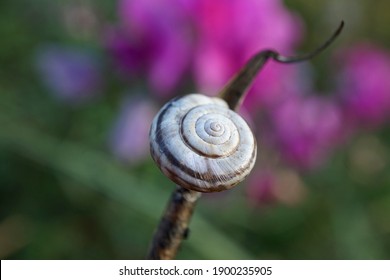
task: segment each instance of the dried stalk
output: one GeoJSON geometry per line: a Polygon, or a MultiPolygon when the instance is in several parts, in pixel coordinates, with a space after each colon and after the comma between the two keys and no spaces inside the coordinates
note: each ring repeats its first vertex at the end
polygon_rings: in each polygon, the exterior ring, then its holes
{"type": "MultiPolygon", "coordinates": [[[[148,259],[174,259],[182,242],[187,236],[189,231],[188,226],[197,201],[200,197],[201,193],[177,186],[171,197],[167,207],[153,238],[147,258],[148,259]]],[[[343,29],[344,23],[343,20],[338,28],[330,38],[317,49],[310,53],[300,56],[288,57],[282,56],[274,50],[265,50],[255,54],[239,72],[227,84],[219,93],[219,97],[227,102],[230,109],[234,110],[238,109],[248,89],[261,69],[269,59],[282,63],[292,63],[304,61],[310,59],[323,51],[336,39],[343,29]]]]}
{"type": "Polygon", "coordinates": [[[188,234],[188,227],[196,202],[201,195],[200,192],[190,190],[177,186],[175,191],[173,192],[169,203],[165,213],[161,220],[157,231],[152,242],[151,249],[147,257],[149,259],[174,259],[182,241],[188,234]]]}

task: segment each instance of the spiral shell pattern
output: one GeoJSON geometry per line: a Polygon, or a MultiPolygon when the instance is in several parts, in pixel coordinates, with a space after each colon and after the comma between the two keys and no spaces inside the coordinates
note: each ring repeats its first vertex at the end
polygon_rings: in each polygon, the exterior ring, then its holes
{"type": "Polygon", "coordinates": [[[191,94],[184,97],[172,100],[162,108],[153,121],[150,132],[150,139],[151,155],[163,173],[180,186],[202,192],[215,192],[232,188],[244,179],[254,166],[257,151],[255,138],[247,124],[238,114],[228,108],[226,102],[221,99],[208,97],[200,94],[191,94]]]}

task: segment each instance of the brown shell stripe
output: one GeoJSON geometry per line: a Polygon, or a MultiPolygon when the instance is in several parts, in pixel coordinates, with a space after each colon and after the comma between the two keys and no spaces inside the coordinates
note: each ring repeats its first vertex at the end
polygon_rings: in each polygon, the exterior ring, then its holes
{"type": "MultiPolygon", "coordinates": [[[[243,173],[252,163],[255,157],[256,149],[254,149],[251,156],[251,160],[246,165],[232,173],[219,175],[212,175],[209,173],[201,173],[181,164],[178,159],[173,156],[172,154],[166,147],[164,139],[161,133],[157,133],[154,131],[156,138],[156,142],[160,149],[164,154],[173,166],[180,169],[190,176],[194,178],[203,180],[210,183],[217,183],[221,181],[221,178],[223,178],[227,181],[243,173]]],[[[173,104],[173,102],[168,104],[160,114],[157,121],[156,130],[160,127],[163,120],[165,114],[170,108],[173,104]]]]}

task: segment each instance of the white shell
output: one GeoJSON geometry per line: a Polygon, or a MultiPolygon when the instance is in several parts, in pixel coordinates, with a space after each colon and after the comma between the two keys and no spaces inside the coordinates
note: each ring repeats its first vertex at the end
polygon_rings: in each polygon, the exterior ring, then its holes
{"type": "Polygon", "coordinates": [[[249,174],[255,163],[257,150],[254,136],[247,124],[238,114],[228,108],[226,102],[221,99],[208,97],[200,94],[191,94],[184,97],[172,100],[163,107],[154,119],[150,131],[150,139],[151,155],[163,173],[180,186],[202,192],[211,192],[220,191],[232,188],[240,182],[249,174]]]}

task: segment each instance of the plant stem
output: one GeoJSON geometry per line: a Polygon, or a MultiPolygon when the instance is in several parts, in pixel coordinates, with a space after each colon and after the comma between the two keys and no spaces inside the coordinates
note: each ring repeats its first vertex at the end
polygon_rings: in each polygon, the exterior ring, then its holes
{"type": "MultiPolygon", "coordinates": [[[[171,197],[158,227],[154,235],[147,258],[148,259],[172,259],[175,257],[183,239],[188,236],[188,226],[197,201],[200,197],[201,193],[177,186],[171,197]]],[[[341,32],[345,23],[342,21],[338,28],[329,39],[318,48],[312,52],[301,56],[285,57],[272,50],[264,50],[255,54],[244,66],[227,84],[219,93],[219,97],[227,102],[230,109],[237,111],[250,86],[261,69],[270,58],[279,63],[292,63],[304,61],[310,59],[318,54],[328,47],[337,37],[341,32]]]]}
{"type": "Polygon", "coordinates": [[[201,195],[201,193],[183,188],[179,186],[177,186],[171,197],[167,208],[161,220],[152,242],[150,250],[147,259],[173,259],[176,255],[182,241],[184,239],[188,236],[188,227],[196,202],[201,195]]]}

